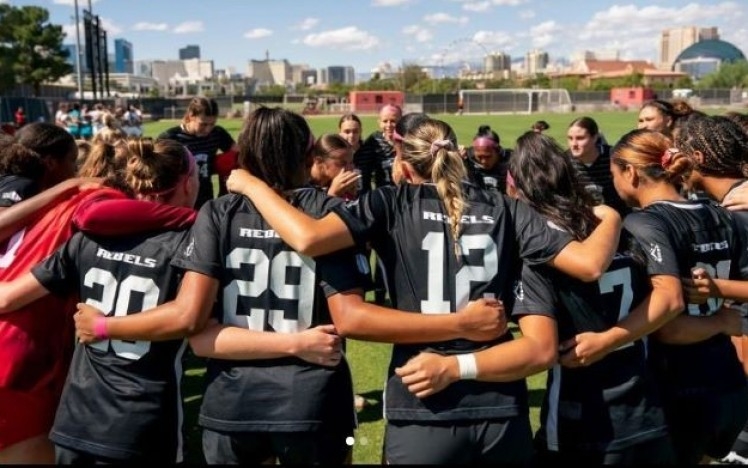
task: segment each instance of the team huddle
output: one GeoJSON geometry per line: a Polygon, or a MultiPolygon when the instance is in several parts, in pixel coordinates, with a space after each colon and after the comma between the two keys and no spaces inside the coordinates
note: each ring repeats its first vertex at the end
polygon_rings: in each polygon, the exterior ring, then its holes
{"type": "Polygon", "coordinates": [[[567,128],[568,151],[547,134],[545,121],[518,138],[513,149],[502,148],[498,133],[482,125],[466,150],[445,121],[386,104],[379,112],[379,130],[362,140],[360,119],[352,113],[340,117],[340,134],[313,135],[305,118],[289,109],[259,107],[247,116],[236,142],[217,122],[216,102],[195,97],[181,124],[157,137],[94,138],[83,156],[74,138],[61,126],[31,123],[0,142],[0,376],[0,463],[60,463],[182,462],[184,453],[181,383],[186,347],[207,364],[199,421],[205,463],[349,464],[357,419],[353,377],[344,353],[346,338],[394,344],[385,382],[383,464],[579,463],[610,464],[686,464],[743,459],[748,438],[748,362],[743,357],[743,303],[748,301],[748,127],[740,115],[710,116],[667,100],[644,103],[637,128],[609,146],[591,117],[577,118],[567,128]],[[527,377],[548,371],[538,430],[532,431],[527,377]],[[219,175],[219,197],[213,198],[211,179],[219,175]]]}

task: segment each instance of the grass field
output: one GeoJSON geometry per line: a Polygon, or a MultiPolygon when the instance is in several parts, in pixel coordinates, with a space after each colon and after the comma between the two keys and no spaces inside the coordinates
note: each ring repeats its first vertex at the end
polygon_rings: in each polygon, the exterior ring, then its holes
{"type": "MultiPolygon", "coordinates": [[[[389,358],[390,345],[349,340],[347,356],[352,369],[355,391],[366,398],[369,404],[359,414],[359,428],[355,436],[353,464],[380,464],[384,424],[382,417],[382,390],[389,358]]],[[[450,124],[455,131],[461,144],[468,144],[480,125],[488,124],[500,135],[504,146],[511,148],[516,138],[529,129],[532,123],[541,118],[547,121],[551,128],[547,133],[555,138],[564,148],[566,128],[572,120],[585,114],[595,119],[609,142],[613,143],[623,134],[635,127],[637,114],[633,112],[608,112],[606,113],[530,115],[434,115],[450,124]]],[[[188,361],[184,391],[186,414],[185,425],[188,463],[203,463],[200,447],[200,432],[196,425],[196,414],[200,406],[202,379],[204,368],[201,362],[193,358],[188,361]]],[[[538,425],[539,407],[543,396],[545,381],[545,373],[540,373],[527,379],[530,390],[531,418],[535,429],[538,425]]],[[[337,117],[324,117],[316,116],[308,119],[314,135],[337,131],[337,117]]],[[[165,129],[178,124],[177,120],[148,123],[144,128],[146,136],[155,136],[165,129]]],[[[241,127],[241,121],[221,119],[219,123],[236,137],[241,127]]],[[[365,136],[377,128],[375,116],[362,117],[365,136]]]]}

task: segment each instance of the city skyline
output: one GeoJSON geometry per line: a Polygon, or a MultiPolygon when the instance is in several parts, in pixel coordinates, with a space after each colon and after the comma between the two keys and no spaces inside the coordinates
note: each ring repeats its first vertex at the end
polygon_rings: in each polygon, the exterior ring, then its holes
{"type": "MultiPolygon", "coordinates": [[[[721,38],[748,52],[748,27],[744,26],[748,5],[744,2],[724,1],[713,4],[675,0],[645,1],[634,0],[620,1],[602,0],[582,6],[577,2],[541,0],[355,0],[344,3],[325,1],[312,3],[287,0],[265,3],[255,8],[248,2],[182,0],[176,7],[175,2],[146,2],[142,0],[91,0],[93,13],[99,16],[108,33],[111,51],[114,39],[124,39],[133,45],[133,61],[178,59],[179,49],[199,44],[202,60],[213,60],[217,69],[233,68],[237,73],[244,73],[249,61],[269,58],[321,68],[333,65],[353,66],[358,75],[386,63],[396,68],[405,62],[433,66],[461,61],[475,61],[487,53],[503,52],[515,59],[536,48],[547,51],[552,61],[566,59],[581,51],[619,51],[621,59],[642,59],[657,63],[661,30],[685,26],[718,27],[721,38]]],[[[75,43],[73,0],[0,0],[15,6],[36,5],[49,9],[51,22],[62,25],[68,34],[67,43],[75,43]]],[[[89,0],[79,0],[79,9],[88,8],[89,0]]]]}

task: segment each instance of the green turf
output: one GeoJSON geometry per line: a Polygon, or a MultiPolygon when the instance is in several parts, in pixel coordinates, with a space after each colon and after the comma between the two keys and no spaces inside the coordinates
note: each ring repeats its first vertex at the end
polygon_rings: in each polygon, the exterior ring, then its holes
{"type": "MultiPolygon", "coordinates": [[[[609,142],[613,143],[625,133],[636,127],[637,112],[607,112],[531,115],[518,114],[514,115],[467,115],[435,114],[431,116],[448,122],[456,132],[460,144],[468,145],[480,125],[488,125],[500,135],[503,145],[512,148],[516,138],[529,129],[532,123],[540,119],[546,120],[551,126],[546,133],[555,138],[562,146],[566,145],[565,133],[569,123],[577,117],[589,116],[596,120],[601,131],[609,142]]],[[[329,132],[337,132],[338,116],[315,116],[307,119],[316,136],[329,132]]],[[[144,131],[147,136],[155,136],[165,129],[178,124],[176,120],[163,120],[146,124],[144,131]]],[[[242,123],[241,119],[220,119],[218,123],[235,136],[238,135],[242,123]]],[[[360,116],[363,124],[364,137],[378,128],[375,116],[360,116]]]]}
{"type": "MultiPolygon", "coordinates": [[[[384,426],[382,415],[382,392],[389,357],[390,345],[349,340],[347,356],[352,369],[355,391],[364,396],[369,404],[359,414],[359,428],[355,436],[353,464],[380,464],[384,426]]],[[[527,115],[436,115],[432,116],[446,121],[453,127],[461,144],[468,144],[480,125],[489,125],[499,133],[505,146],[512,147],[516,138],[529,129],[531,124],[538,119],[545,119],[552,126],[547,133],[557,139],[560,144],[565,147],[565,133],[569,123],[584,114],[594,118],[610,143],[614,143],[621,135],[635,127],[637,114],[633,112],[606,112],[604,113],[527,115]]],[[[200,406],[204,368],[201,361],[191,357],[187,359],[184,393],[185,409],[186,459],[187,463],[203,463],[200,446],[200,432],[196,425],[196,414],[200,406]]],[[[545,376],[544,372],[528,378],[533,429],[538,428],[539,408],[544,390],[545,376]]],[[[338,116],[317,116],[308,119],[314,135],[337,131],[338,116]]],[[[145,136],[156,136],[165,129],[178,124],[174,119],[145,124],[145,136]]],[[[222,119],[218,122],[236,138],[242,123],[240,119],[222,119]]],[[[362,116],[364,136],[376,129],[376,116],[362,116]]]]}

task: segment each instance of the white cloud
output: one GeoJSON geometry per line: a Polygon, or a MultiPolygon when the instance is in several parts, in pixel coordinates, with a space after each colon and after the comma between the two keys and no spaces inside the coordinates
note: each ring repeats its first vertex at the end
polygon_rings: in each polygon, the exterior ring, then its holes
{"type": "Polygon", "coordinates": [[[117,35],[123,32],[123,28],[118,25],[108,18],[100,17],[101,24],[100,26],[104,28],[110,38],[114,35],[117,35]]]}
{"type": "Polygon", "coordinates": [[[490,48],[499,49],[507,48],[515,43],[512,38],[508,33],[497,31],[478,31],[473,36],[472,41],[490,48]]]}
{"type": "Polygon", "coordinates": [[[657,60],[659,38],[663,29],[697,25],[710,26],[727,21],[736,21],[733,27],[720,27],[721,37],[728,41],[728,34],[743,27],[744,6],[732,1],[713,4],[690,3],[680,7],[667,7],[655,5],[640,7],[633,5],[615,5],[605,10],[595,13],[587,23],[580,27],[565,25],[568,31],[576,30],[572,37],[568,32],[564,38],[558,38],[557,43],[573,44],[577,50],[619,50],[627,58],[657,60]]]}
{"type": "Polygon", "coordinates": [[[296,29],[304,31],[309,30],[315,27],[319,23],[319,19],[310,17],[304,19],[299,23],[291,29],[296,29]]]}
{"type": "Polygon", "coordinates": [[[493,5],[504,6],[516,6],[527,2],[527,0],[492,0],[493,5]]]}
{"type": "Polygon", "coordinates": [[[200,32],[204,32],[204,26],[202,21],[188,21],[182,23],[178,25],[173,29],[173,33],[178,34],[182,34],[200,32]]]}
{"type": "Polygon", "coordinates": [[[264,28],[257,28],[248,31],[244,33],[243,37],[250,39],[258,39],[271,36],[274,32],[272,30],[264,28]]]}
{"type": "Polygon", "coordinates": [[[468,18],[464,16],[460,17],[455,17],[446,13],[434,13],[436,14],[427,15],[423,18],[426,23],[436,24],[449,23],[455,23],[463,25],[468,22],[468,18]]]}
{"type": "Polygon", "coordinates": [[[344,28],[316,33],[307,35],[303,40],[303,43],[311,47],[328,47],[336,49],[349,50],[369,50],[378,46],[380,42],[378,38],[365,31],[360,30],[354,26],[350,26],[344,28]]]}
{"type": "Polygon", "coordinates": [[[132,28],[132,30],[137,31],[164,31],[168,30],[168,24],[164,23],[157,23],[141,22],[137,22],[132,28]]]}
{"type": "Polygon", "coordinates": [[[490,9],[491,5],[490,1],[483,1],[481,2],[470,2],[463,4],[462,8],[467,11],[478,12],[482,12],[486,11],[490,9]]]}
{"type": "Polygon", "coordinates": [[[412,26],[407,26],[402,30],[403,34],[414,37],[416,41],[420,43],[429,42],[433,38],[433,34],[428,30],[419,26],[415,25],[410,25],[412,26]]]}
{"type": "Polygon", "coordinates": [[[531,36],[533,46],[537,48],[543,48],[553,43],[556,39],[558,33],[562,32],[565,29],[559,25],[554,21],[546,21],[530,28],[530,38],[531,36]]]}
{"type": "MultiPolygon", "coordinates": [[[[53,4],[72,6],[70,7],[74,6],[74,4],[75,0],[53,0],[53,4]]],[[[92,4],[98,3],[98,0],[92,0],[92,4]]],[[[79,7],[83,6],[81,1],[79,1],[79,7]]],[[[0,2],[1,3],[8,3],[6,2],[0,2]]]]}
{"type": "Polygon", "coordinates": [[[535,17],[536,15],[535,11],[531,10],[524,10],[520,12],[519,13],[519,17],[522,19],[531,19],[535,17]]]}
{"type": "Polygon", "coordinates": [[[372,6],[377,7],[385,7],[405,5],[412,2],[412,0],[372,0],[372,6]]]}

